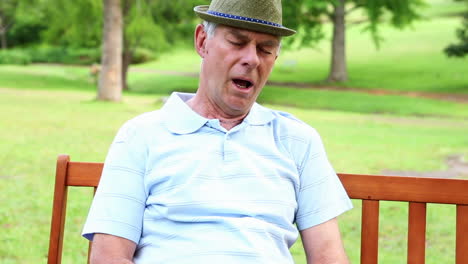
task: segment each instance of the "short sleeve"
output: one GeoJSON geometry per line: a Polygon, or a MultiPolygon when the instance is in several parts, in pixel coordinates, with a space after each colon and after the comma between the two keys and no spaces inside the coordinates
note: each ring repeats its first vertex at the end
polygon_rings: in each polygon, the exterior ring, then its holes
{"type": "Polygon", "coordinates": [[[303,158],[298,167],[300,178],[300,187],[297,194],[298,208],[296,215],[296,223],[300,231],[308,228],[325,222],[335,217],[352,208],[352,204],[342,184],[328,160],[322,141],[318,133],[312,129],[305,150],[303,158]]]}
{"type": "Polygon", "coordinates": [[[83,236],[91,241],[95,233],[103,233],[122,237],[138,243],[141,236],[144,210],[147,196],[144,185],[145,165],[147,152],[144,138],[139,130],[137,125],[130,120],[118,132],[111,146],[105,161],[103,172],[101,178],[95,197],[92,203],[83,231],[83,236]]]}

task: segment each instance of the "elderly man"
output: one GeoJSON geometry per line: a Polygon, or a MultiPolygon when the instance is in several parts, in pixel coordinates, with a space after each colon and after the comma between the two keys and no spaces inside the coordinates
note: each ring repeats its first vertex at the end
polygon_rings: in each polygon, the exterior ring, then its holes
{"type": "Polygon", "coordinates": [[[171,263],[221,263],[225,264],[294,263],[289,249],[296,240],[300,231],[307,257],[308,263],[348,263],[335,217],[352,207],[350,201],[339,180],[329,163],[319,136],[315,130],[287,113],[267,109],[255,103],[274,65],[280,49],[281,36],[293,35],[294,31],[281,25],[281,0],[213,0],[210,6],[196,6],[195,11],[205,22],[195,29],[195,47],[202,60],[199,86],[196,95],[173,93],[161,110],[144,114],[129,121],[120,129],[109,151],[100,184],[82,234],[93,241],[91,263],[171,263]]]}

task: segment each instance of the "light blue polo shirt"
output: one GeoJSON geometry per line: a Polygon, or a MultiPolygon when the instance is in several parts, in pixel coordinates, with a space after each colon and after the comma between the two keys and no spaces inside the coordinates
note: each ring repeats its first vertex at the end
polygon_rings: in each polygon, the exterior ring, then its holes
{"type": "Polygon", "coordinates": [[[298,231],[317,225],[335,217],[352,207],[350,200],[329,162],[319,135],[314,129],[286,113],[271,110],[255,104],[242,123],[226,132],[217,119],[209,120],[195,113],[185,102],[194,95],[173,93],[161,110],[146,113],[131,120],[122,126],[110,148],[105,164],[102,177],[83,232],[84,237],[92,239],[94,233],[105,233],[129,239],[138,244],[134,260],[136,264],[157,263],[181,264],[186,263],[220,263],[227,264],[294,263],[289,249],[298,237],[298,231]]]}

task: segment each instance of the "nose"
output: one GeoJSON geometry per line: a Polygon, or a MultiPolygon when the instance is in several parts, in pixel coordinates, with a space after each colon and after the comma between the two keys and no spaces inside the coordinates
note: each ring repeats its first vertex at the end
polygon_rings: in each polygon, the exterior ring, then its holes
{"type": "Polygon", "coordinates": [[[260,61],[258,51],[256,46],[254,45],[247,45],[244,50],[244,53],[242,57],[242,65],[252,69],[254,69],[259,65],[260,61]]]}

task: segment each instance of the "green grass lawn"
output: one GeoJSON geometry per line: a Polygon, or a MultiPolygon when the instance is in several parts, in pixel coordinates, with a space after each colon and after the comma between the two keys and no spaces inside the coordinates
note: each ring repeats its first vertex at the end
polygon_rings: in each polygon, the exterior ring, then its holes
{"type": "MultiPolygon", "coordinates": [[[[0,88],[0,118],[1,122],[0,137],[0,179],[2,207],[0,211],[0,224],[2,228],[0,255],[0,263],[44,263],[47,253],[51,206],[53,192],[55,159],[59,153],[68,153],[75,161],[103,161],[110,143],[118,127],[126,120],[140,113],[159,108],[161,104],[155,95],[126,95],[123,103],[117,104],[94,101],[95,92],[82,90],[68,91],[61,90],[15,89],[0,88]]],[[[393,115],[367,114],[273,106],[282,110],[291,112],[313,126],[321,133],[330,159],[338,172],[363,173],[379,173],[382,169],[427,171],[445,169],[444,158],[453,153],[468,154],[468,120],[445,117],[406,117],[393,115]]],[[[434,206],[429,209],[428,263],[450,263],[454,257],[454,216],[453,208],[434,206]]],[[[397,203],[383,204],[381,256],[382,263],[403,263],[405,245],[406,208],[397,203]]],[[[71,202],[68,213],[64,263],[83,263],[86,255],[86,241],[79,236],[86,216],[91,196],[90,192],[74,189],[70,195],[71,202]]],[[[354,264],[359,259],[359,203],[355,209],[340,218],[347,251],[354,264]]],[[[304,263],[304,254],[299,243],[292,250],[298,263],[304,263]]]]}
{"type": "MultiPolygon", "coordinates": [[[[468,119],[468,105],[459,103],[394,95],[373,95],[359,92],[341,91],[328,91],[308,89],[300,89],[288,87],[266,86],[259,98],[259,102],[310,109],[320,109],[364,113],[382,113],[402,115],[427,116],[440,116],[457,117],[463,119],[468,119]]],[[[77,90],[92,91],[96,89],[91,78],[88,73],[86,68],[69,66],[65,67],[55,66],[32,65],[27,67],[21,66],[0,66],[0,87],[28,88],[42,90],[77,90]]],[[[158,74],[145,72],[132,72],[129,77],[131,92],[125,94],[148,94],[166,96],[174,91],[189,92],[195,92],[198,84],[197,78],[158,74]]]]}

